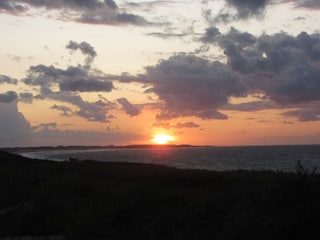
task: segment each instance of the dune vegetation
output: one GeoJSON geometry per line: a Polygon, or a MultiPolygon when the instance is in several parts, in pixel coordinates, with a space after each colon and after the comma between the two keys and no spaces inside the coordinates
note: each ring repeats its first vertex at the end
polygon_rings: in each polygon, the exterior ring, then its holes
{"type": "Polygon", "coordinates": [[[306,169],[298,162],[296,173],[290,173],[267,171],[245,171],[219,172],[199,170],[186,170],[154,165],[130,163],[113,163],[86,161],[71,161],[59,162],[29,159],[5,152],[0,152],[0,239],[17,239],[22,236],[31,236],[35,239],[45,236],[56,236],[60,239],[253,239],[289,239],[298,238],[307,239],[311,235],[320,236],[320,175],[306,169]]]}

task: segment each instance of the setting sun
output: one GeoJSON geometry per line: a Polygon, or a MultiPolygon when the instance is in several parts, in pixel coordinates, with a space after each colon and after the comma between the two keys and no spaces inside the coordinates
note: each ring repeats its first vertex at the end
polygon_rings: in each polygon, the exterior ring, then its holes
{"type": "Polygon", "coordinates": [[[166,143],[171,142],[175,139],[172,136],[164,134],[156,134],[151,141],[156,143],[157,144],[168,144],[166,143]]]}

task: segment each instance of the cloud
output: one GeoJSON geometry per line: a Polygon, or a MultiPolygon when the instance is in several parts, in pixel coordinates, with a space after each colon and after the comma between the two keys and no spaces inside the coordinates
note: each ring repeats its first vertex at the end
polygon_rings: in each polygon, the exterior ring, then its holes
{"type": "Polygon", "coordinates": [[[298,1],[293,1],[296,6],[300,7],[314,9],[318,9],[316,8],[320,9],[320,2],[317,0],[296,0],[298,1]]]}
{"type": "Polygon", "coordinates": [[[320,119],[320,110],[316,111],[311,110],[307,109],[300,109],[296,110],[292,110],[282,113],[283,116],[288,117],[294,117],[298,118],[299,121],[319,121],[320,119]]]}
{"type": "Polygon", "coordinates": [[[106,81],[101,81],[94,79],[90,79],[85,78],[81,79],[71,79],[67,81],[63,81],[59,83],[59,87],[61,91],[81,92],[96,92],[101,91],[110,92],[113,87],[113,86],[112,82],[106,81]]]}
{"type": "MultiPolygon", "coordinates": [[[[84,69],[77,67],[70,67],[66,70],[58,69],[52,66],[48,67],[43,65],[37,65],[39,66],[30,67],[28,76],[23,80],[27,85],[38,86],[40,87],[39,94],[33,97],[37,99],[49,99],[61,102],[69,103],[78,108],[78,110],[72,110],[72,115],[76,115],[86,119],[89,121],[108,122],[112,117],[111,115],[107,115],[110,110],[114,108],[114,104],[103,98],[95,102],[84,101],[78,92],[111,91],[113,84],[108,81],[104,82],[99,80],[99,77],[92,76],[84,69]],[[55,86],[59,86],[59,91],[55,91],[55,86]]],[[[66,114],[66,109],[54,108],[62,111],[66,114]]],[[[71,112],[68,111],[67,117],[71,112]]]]}
{"type": "Polygon", "coordinates": [[[193,122],[185,122],[181,123],[179,122],[176,124],[171,124],[168,122],[158,122],[153,124],[153,127],[163,128],[167,129],[174,128],[180,129],[185,128],[198,128],[201,126],[193,122]]]}
{"type": "MultiPolygon", "coordinates": [[[[247,32],[241,32],[234,28],[225,33],[221,33],[218,28],[208,28],[203,37],[198,40],[207,45],[212,44],[220,47],[225,55],[225,62],[213,61],[189,54],[178,54],[162,60],[157,65],[145,67],[146,72],[137,76],[123,75],[113,78],[123,82],[138,81],[150,86],[144,93],[155,93],[158,97],[161,104],[160,113],[156,115],[156,120],[167,120],[182,117],[193,116],[203,119],[228,119],[227,115],[219,110],[254,111],[259,111],[265,109],[286,109],[299,108],[303,104],[320,100],[320,71],[319,67],[320,61],[320,34],[316,33],[312,34],[302,32],[295,37],[282,32],[272,35],[264,34],[260,36],[255,36],[247,32]],[[256,101],[238,104],[229,104],[229,98],[245,97],[249,95],[259,95],[260,101],[256,101]]],[[[302,120],[296,113],[289,113],[293,116],[298,116],[302,120]]]]}
{"type": "Polygon", "coordinates": [[[295,117],[302,121],[315,121],[319,120],[319,112],[313,107],[304,107],[304,105],[319,101],[320,83],[320,33],[309,34],[304,31],[294,37],[283,32],[270,35],[264,34],[258,37],[256,37],[246,32],[240,32],[233,28],[228,32],[223,34],[218,31],[218,29],[209,28],[200,40],[202,43],[218,45],[223,50],[226,57],[227,64],[234,73],[238,75],[244,85],[246,85],[248,94],[260,94],[263,101],[229,105],[224,106],[223,109],[227,110],[254,111],[264,109],[294,108],[283,113],[283,116],[290,117],[295,117]]]}
{"type": "Polygon", "coordinates": [[[30,103],[29,104],[33,103],[33,94],[31,93],[27,93],[27,92],[25,93],[20,93],[19,96],[19,101],[26,103],[30,103]]]}
{"type": "Polygon", "coordinates": [[[209,110],[204,110],[199,112],[194,116],[196,116],[202,119],[206,120],[217,119],[224,120],[228,119],[228,117],[227,115],[220,112],[214,109],[207,109],[209,110]]]}
{"type": "Polygon", "coordinates": [[[7,12],[13,14],[18,14],[22,12],[25,12],[27,9],[19,2],[11,0],[3,0],[1,1],[0,2],[0,12],[7,12]]]}
{"type": "Polygon", "coordinates": [[[9,103],[14,101],[17,100],[18,97],[16,92],[12,91],[9,91],[5,93],[0,93],[0,103],[9,103]]]}
{"type": "Polygon", "coordinates": [[[320,119],[320,102],[315,102],[313,103],[305,104],[296,108],[296,109],[286,111],[281,114],[285,117],[292,117],[296,118],[300,121],[319,121],[320,119]]]}
{"type": "MultiPolygon", "coordinates": [[[[258,111],[266,109],[299,109],[303,104],[315,102],[320,100],[320,34],[316,33],[310,34],[303,32],[295,36],[282,32],[271,35],[265,34],[258,36],[232,28],[227,32],[223,33],[217,28],[212,27],[207,29],[203,36],[198,40],[207,46],[214,45],[220,47],[226,58],[220,61],[211,61],[203,57],[198,57],[191,54],[177,54],[166,59],[161,59],[157,65],[145,67],[145,74],[134,76],[127,74],[119,76],[108,76],[126,83],[133,81],[144,83],[147,87],[146,93],[154,93],[159,97],[160,111],[156,116],[156,120],[167,120],[182,117],[193,116],[203,119],[228,119],[227,115],[220,110],[249,111],[258,111]],[[230,98],[244,97],[249,95],[258,96],[261,100],[238,104],[230,104],[230,98]]],[[[291,116],[296,116],[301,120],[306,118],[299,117],[297,113],[290,113],[291,116]]],[[[318,119],[313,116],[308,119],[318,119]]]]}
{"type": "Polygon", "coordinates": [[[94,72],[90,72],[87,68],[84,68],[80,66],[76,67],[71,66],[64,70],[53,66],[38,65],[36,66],[31,66],[28,71],[28,76],[22,81],[28,85],[41,86],[49,88],[55,87],[55,84],[59,86],[60,91],[83,92],[98,92],[103,91],[108,92],[112,90],[113,86],[112,82],[108,81],[105,76],[98,75],[94,72]]]}
{"type": "Polygon", "coordinates": [[[243,111],[247,112],[258,111],[268,109],[275,109],[279,107],[274,102],[270,101],[251,101],[253,102],[249,102],[234,104],[230,104],[230,103],[222,107],[223,110],[230,110],[243,111]]]}
{"type": "Polygon", "coordinates": [[[212,43],[217,41],[217,36],[219,36],[221,34],[218,28],[214,27],[209,27],[211,28],[207,28],[205,33],[204,36],[201,37],[200,40],[201,41],[204,43],[212,43]]]}
{"type": "Polygon", "coordinates": [[[4,83],[16,85],[18,82],[18,80],[5,75],[0,75],[0,84],[3,84],[4,83]]]}
{"type": "Polygon", "coordinates": [[[55,10],[60,11],[60,16],[62,20],[93,24],[120,25],[147,25],[152,24],[146,20],[142,17],[134,14],[128,13],[118,7],[116,3],[112,0],[104,0],[106,1],[94,0],[87,1],[83,0],[48,0],[44,1],[34,0],[5,0],[0,2],[0,11],[5,12],[11,14],[22,14],[31,13],[30,9],[44,8],[47,10],[55,10]]]}
{"type": "Polygon", "coordinates": [[[29,122],[24,118],[23,114],[18,111],[17,102],[18,101],[14,101],[9,103],[0,103],[0,146],[2,147],[25,146],[29,144],[30,140],[31,128],[29,122]]]}
{"type": "Polygon", "coordinates": [[[73,114],[73,112],[71,108],[66,106],[60,105],[56,105],[56,104],[52,106],[49,108],[60,111],[64,112],[61,114],[64,116],[72,116],[73,114]]]}
{"type": "MultiPolygon", "coordinates": [[[[265,94],[265,97],[270,99],[281,105],[287,105],[311,101],[319,100],[320,82],[320,70],[318,66],[320,59],[320,34],[310,34],[302,32],[296,36],[291,36],[285,33],[279,33],[272,35],[265,34],[259,37],[256,37],[246,32],[240,32],[235,29],[231,29],[228,33],[217,35],[212,41],[223,49],[225,55],[227,60],[227,64],[232,70],[234,74],[238,74],[242,79],[241,81],[248,87],[248,91],[265,94]]],[[[205,33],[202,39],[208,39],[208,34],[205,33]]]]}
{"type": "MultiPolygon", "coordinates": [[[[30,101],[33,99],[48,99],[73,105],[73,108],[63,106],[54,105],[50,108],[61,111],[63,116],[78,116],[84,118],[89,121],[108,122],[114,117],[108,113],[111,109],[115,108],[115,104],[111,102],[99,95],[99,101],[91,102],[83,100],[79,93],[86,92],[110,92],[113,88],[113,83],[109,81],[107,76],[100,72],[87,66],[78,65],[78,67],[70,66],[65,69],[57,68],[53,66],[40,65],[30,66],[27,75],[22,81],[27,85],[38,87],[38,94],[33,97],[27,94],[21,94],[21,101],[30,101]]],[[[93,47],[89,44],[85,42],[78,43],[73,41],[70,41],[66,48],[73,50],[79,50],[89,58],[86,64],[90,64],[94,57],[97,55],[93,47]]]]}
{"type": "Polygon", "coordinates": [[[55,122],[51,122],[47,123],[42,123],[37,126],[33,126],[33,128],[32,126],[33,130],[43,129],[46,130],[50,129],[54,129],[56,128],[58,124],[55,122]]]}
{"type": "Polygon", "coordinates": [[[147,67],[145,76],[140,76],[143,81],[153,85],[145,93],[153,92],[159,96],[159,98],[164,104],[162,111],[157,117],[161,120],[187,116],[196,116],[204,119],[213,118],[222,119],[222,114],[218,114],[216,109],[226,104],[231,96],[243,96],[245,89],[239,80],[225,64],[217,61],[211,62],[202,58],[197,57],[193,55],[188,55],[180,54],[161,61],[155,66],[147,67]]]}
{"type": "Polygon", "coordinates": [[[47,89],[47,92],[41,92],[38,98],[43,99],[49,99],[58,101],[68,103],[78,108],[74,110],[73,109],[59,106],[54,106],[51,108],[62,111],[64,116],[78,116],[83,118],[89,121],[104,122],[108,122],[114,117],[107,113],[114,108],[114,103],[107,101],[106,99],[100,98],[100,100],[94,102],[90,102],[83,100],[81,96],[77,94],[68,92],[53,92],[47,89]]]}
{"type": "Polygon", "coordinates": [[[57,122],[41,123],[36,126],[31,127],[29,123],[18,109],[17,101],[9,103],[0,103],[0,147],[12,147],[35,146],[75,145],[99,145],[122,144],[125,142],[131,142],[142,138],[142,135],[138,134],[116,131],[103,131],[59,130],[57,122]]]}
{"type": "Polygon", "coordinates": [[[132,104],[125,98],[121,98],[117,99],[117,101],[123,108],[127,114],[131,116],[135,116],[139,115],[140,111],[139,108],[132,104]]]}
{"type": "Polygon", "coordinates": [[[74,41],[70,41],[66,47],[68,49],[70,49],[74,51],[79,50],[85,55],[87,55],[86,61],[85,61],[87,66],[91,66],[90,65],[95,57],[97,56],[97,54],[93,47],[88,43],[83,41],[84,42],[78,43],[74,41]]]}
{"type": "Polygon", "coordinates": [[[226,4],[230,7],[235,9],[237,12],[237,17],[241,19],[246,19],[252,16],[261,15],[265,9],[268,4],[271,3],[271,0],[226,0],[226,4]]]}
{"type": "Polygon", "coordinates": [[[267,9],[267,7],[273,4],[286,3],[292,3],[294,7],[301,8],[305,8],[315,10],[320,10],[320,2],[317,0],[224,0],[224,4],[221,8],[217,10],[215,4],[212,8],[209,3],[215,1],[211,0],[203,0],[203,13],[204,18],[208,21],[211,26],[221,23],[227,23],[254,18],[262,17],[267,9]],[[217,12],[213,12],[214,9],[217,12]]]}
{"type": "Polygon", "coordinates": [[[154,32],[146,34],[149,36],[153,36],[165,39],[176,38],[180,38],[190,35],[190,33],[179,33],[163,32],[154,32]]]}
{"type": "Polygon", "coordinates": [[[139,134],[130,133],[126,133],[118,131],[102,131],[60,130],[58,128],[58,124],[54,122],[44,123],[40,123],[39,125],[31,127],[29,123],[22,114],[18,110],[17,101],[10,103],[0,103],[0,147],[12,147],[35,146],[78,145],[99,145],[122,144],[125,142],[131,142],[142,138],[143,136],[139,134]]]}
{"type": "Polygon", "coordinates": [[[272,0],[225,0],[223,7],[219,8],[217,13],[213,13],[212,10],[216,10],[216,6],[210,7],[209,3],[215,1],[203,0],[203,6],[202,13],[205,18],[211,25],[221,23],[227,23],[235,21],[244,20],[254,17],[259,17],[263,15],[268,5],[272,4],[272,0]]]}

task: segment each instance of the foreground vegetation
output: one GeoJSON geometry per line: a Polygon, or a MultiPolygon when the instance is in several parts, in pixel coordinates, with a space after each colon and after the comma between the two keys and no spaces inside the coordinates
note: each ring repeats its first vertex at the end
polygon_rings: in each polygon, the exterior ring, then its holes
{"type": "Polygon", "coordinates": [[[153,165],[126,163],[108,163],[85,161],[58,162],[28,159],[0,151],[0,238],[19,236],[61,236],[65,239],[229,239],[280,239],[301,238],[306,239],[312,235],[319,236],[320,232],[320,176],[298,164],[296,173],[289,173],[265,171],[246,171],[218,172],[194,170],[183,170],[153,165]]]}

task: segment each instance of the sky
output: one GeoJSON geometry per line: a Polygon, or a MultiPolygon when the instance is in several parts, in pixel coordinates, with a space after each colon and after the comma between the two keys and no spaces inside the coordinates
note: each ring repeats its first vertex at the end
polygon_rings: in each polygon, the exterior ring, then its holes
{"type": "Polygon", "coordinates": [[[320,0],[312,0],[120,0],[0,0],[0,28],[2,32],[0,40],[0,147],[78,145],[113,145],[150,144],[156,134],[166,135],[170,143],[181,144],[228,146],[239,145],[320,144],[320,0]]]}

